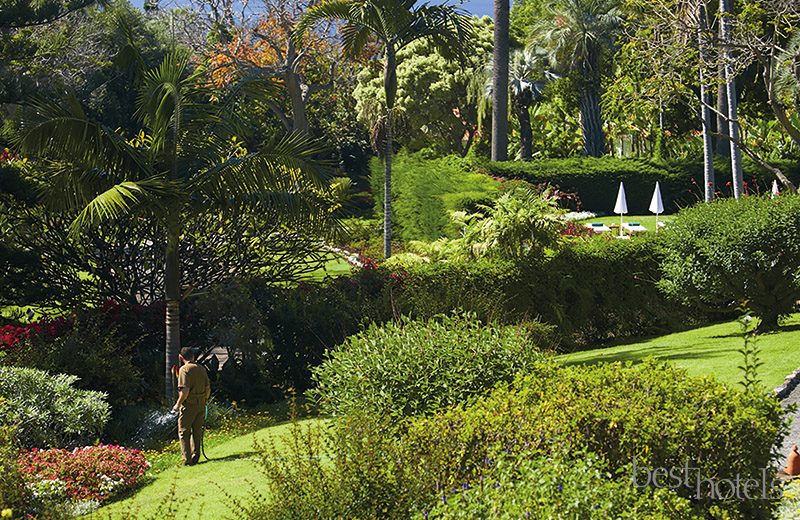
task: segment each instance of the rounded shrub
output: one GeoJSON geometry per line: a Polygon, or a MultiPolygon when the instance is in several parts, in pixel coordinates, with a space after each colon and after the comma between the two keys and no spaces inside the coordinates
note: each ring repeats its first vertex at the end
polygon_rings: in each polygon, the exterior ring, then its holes
{"type": "Polygon", "coordinates": [[[77,389],[73,385],[79,379],[75,376],[62,374],[52,375],[36,369],[0,366],[0,426],[16,426],[19,440],[23,447],[30,448],[59,447],[63,448],[76,446],[84,439],[99,435],[109,418],[110,410],[105,393],[77,389]]]}
{"type": "Polygon", "coordinates": [[[739,200],[721,199],[709,204],[698,204],[679,213],[663,234],[663,259],[661,266],[663,277],[659,283],[660,288],[670,296],[703,309],[712,309],[718,311],[732,311],[746,300],[748,308],[761,318],[763,329],[776,328],[779,318],[793,312],[800,297],[800,198],[792,194],[772,199],[768,196],[747,196],[739,200]]]}
{"type": "Polygon", "coordinates": [[[423,414],[458,403],[488,390],[499,382],[512,380],[517,373],[528,371],[545,357],[535,343],[537,333],[547,333],[548,327],[538,324],[523,326],[486,326],[472,314],[455,314],[427,320],[415,320],[405,317],[380,327],[373,325],[366,331],[348,339],[345,343],[328,353],[326,361],[312,372],[317,386],[312,392],[329,411],[339,414],[356,410],[370,411],[380,416],[409,416],[423,414]]]}

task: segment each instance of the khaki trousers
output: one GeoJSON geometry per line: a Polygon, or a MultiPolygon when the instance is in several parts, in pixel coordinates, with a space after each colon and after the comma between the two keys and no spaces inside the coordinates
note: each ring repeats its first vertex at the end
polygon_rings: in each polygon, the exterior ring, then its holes
{"type": "Polygon", "coordinates": [[[184,404],[181,408],[178,420],[178,431],[181,448],[182,457],[185,464],[195,464],[199,461],[202,443],[203,426],[205,411],[205,404],[196,404],[188,405],[184,404]]]}

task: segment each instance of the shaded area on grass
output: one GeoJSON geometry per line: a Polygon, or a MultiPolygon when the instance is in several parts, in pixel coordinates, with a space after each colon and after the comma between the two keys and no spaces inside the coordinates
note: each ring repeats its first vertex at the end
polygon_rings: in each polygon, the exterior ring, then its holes
{"type": "MultiPolygon", "coordinates": [[[[566,365],[589,364],[620,361],[638,363],[651,356],[661,360],[673,362],[676,366],[686,369],[691,376],[712,376],[730,385],[737,385],[742,379],[742,371],[737,367],[743,363],[740,351],[744,343],[741,334],[741,325],[734,321],[611,347],[562,355],[555,359],[566,365]]],[[[758,368],[758,375],[765,387],[770,390],[784,381],[785,376],[800,366],[800,314],[793,314],[777,331],[757,335],[757,345],[760,349],[760,359],[764,364],[758,368]]]]}

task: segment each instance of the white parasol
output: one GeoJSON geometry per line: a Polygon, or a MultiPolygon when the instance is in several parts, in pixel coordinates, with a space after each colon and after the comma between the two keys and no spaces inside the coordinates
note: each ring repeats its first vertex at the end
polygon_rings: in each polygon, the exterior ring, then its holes
{"type": "Polygon", "coordinates": [[[657,180],[655,187],[653,195],[651,201],[649,209],[651,213],[655,213],[656,217],[656,232],[658,229],[658,218],[659,214],[664,212],[663,200],[661,195],[659,182],[657,180]]]}
{"type": "Polygon", "coordinates": [[[771,193],[771,197],[774,198],[775,196],[780,194],[778,185],[777,180],[773,180],[771,193]]]}
{"type": "Polygon", "coordinates": [[[623,235],[623,215],[628,213],[627,203],[624,188],[623,182],[620,182],[620,185],[618,194],[614,209],[614,213],[620,214],[620,237],[624,236],[623,235]]]}

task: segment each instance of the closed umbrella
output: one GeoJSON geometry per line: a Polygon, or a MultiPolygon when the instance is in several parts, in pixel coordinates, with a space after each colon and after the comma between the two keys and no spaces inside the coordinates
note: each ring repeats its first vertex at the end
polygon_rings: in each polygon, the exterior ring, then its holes
{"type": "Polygon", "coordinates": [[[653,195],[651,201],[649,209],[651,213],[655,213],[656,217],[656,232],[658,229],[658,215],[664,211],[663,201],[661,195],[659,182],[657,180],[655,187],[653,195]]]}
{"type": "Polygon", "coordinates": [[[628,213],[627,203],[624,188],[623,182],[620,182],[620,185],[618,194],[614,209],[614,213],[620,214],[620,237],[624,236],[623,235],[623,215],[628,213]]]}
{"type": "Polygon", "coordinates": [[[778,185],[777,180],[773,180],[772,186],[771,197],[773,198],[777,195],[779,195],[779,189],[778,185]]]}

